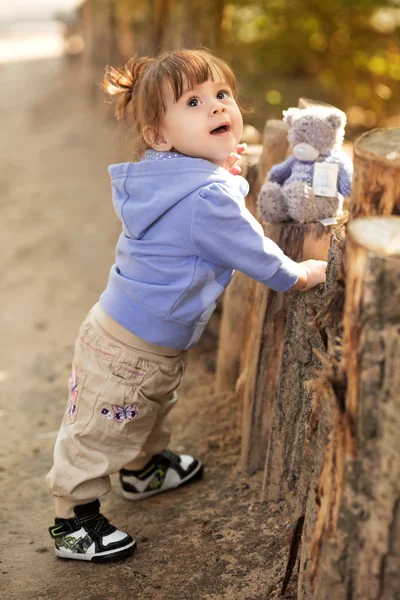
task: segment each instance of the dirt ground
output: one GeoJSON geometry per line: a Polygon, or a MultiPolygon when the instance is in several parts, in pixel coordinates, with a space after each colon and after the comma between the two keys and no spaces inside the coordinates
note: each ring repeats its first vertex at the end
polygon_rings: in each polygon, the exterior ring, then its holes
{"type": "MultiPolygon", "coordinates": [[[[120,496],[116,478],[112,492],[103,500],[102,511],[118,526],[136,536],[139,548],[130,560],[105,566],[55,558],[46,528],[53,522],[53,504],[43,482],[51,466],[53,444],[66,401],[66,388],[74,340],[81,320],[102,291],[112,260],[119,227],[111,205],[107,165],[127,159],[115,123],[90,103],[90,94],[81,63],[57,59],[0,66],[2,153],[0,164],[1,257],[0,327],[1,333],[0,362],[1,433],[0,444],[1,526],[0,597],[5,600],[71,599],[77,600],[265,600],[276,597],[283,580],[294,524],[289,521],[280,505],[268,506],[260,501],[261,476],[247,477],[240,473],[240,409],[233,396],[213,394],[216,337],[208,332],[194,352],[181,389],[180,400],[172,416],[174,426],[173,449],[198,455],[205,463],[204,481],[133,505],[120,496]]],[[[291,584],[284,598],[296,598],[291,584]]]]}

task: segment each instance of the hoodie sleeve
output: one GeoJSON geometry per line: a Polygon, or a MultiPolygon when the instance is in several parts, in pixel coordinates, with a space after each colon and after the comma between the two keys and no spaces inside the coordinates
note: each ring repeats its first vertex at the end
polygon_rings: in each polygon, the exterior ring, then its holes
{"type": "Polygon", "coordinates": [[[192,241],[195,253],[204,259],[227,268],[237,269],[257,281],[277,291],[285,291],[291,288],[296,282],[300,274],[300,269],[298,264],[285,255],[279,247],[270,239],[264,236],[262,227],[246,207],[241,193],[228,184],[212,183],[201,190],[195,201],[192,219],[192,241]]]}

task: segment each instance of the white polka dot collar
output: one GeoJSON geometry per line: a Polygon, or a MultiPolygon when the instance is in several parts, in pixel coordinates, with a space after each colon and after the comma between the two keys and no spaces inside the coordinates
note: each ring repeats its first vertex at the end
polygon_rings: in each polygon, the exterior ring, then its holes
{"type": "Polygon", "coordinates": [[[144,154],[142,160],[145,161],[163,160],[177,158],[190,158],[185,155],[181,153],[174,151],[165,152],[153,150],[154,149],[148,149],[144,154]]]}

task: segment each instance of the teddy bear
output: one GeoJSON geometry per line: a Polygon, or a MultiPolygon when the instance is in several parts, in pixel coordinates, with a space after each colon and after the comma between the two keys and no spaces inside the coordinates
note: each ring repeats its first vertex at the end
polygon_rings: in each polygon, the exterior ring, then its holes
{"type": "Polygon", "coordinates": [[[293,153],[289,158],[271,169],[260,191],[258,202],[260,215],[267,222],[294,222],[303,223],[322,220],[342,214],[343,196],[350,196],[353,167],[351,160],[341,151],[346,121],[346,114],[333,107],[312,106],[303,109],[291,108],[283,112],[284,120],[290,127],[288,137],[293,153]]]}

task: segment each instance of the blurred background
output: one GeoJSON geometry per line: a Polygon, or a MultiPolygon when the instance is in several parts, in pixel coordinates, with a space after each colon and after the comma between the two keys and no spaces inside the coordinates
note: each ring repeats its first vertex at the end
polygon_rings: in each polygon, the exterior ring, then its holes
{"type": "Polygon", "coordinates": [[[400,53],[399,48],[400,0],[328,0],[212,0],[67,0],[15,0],[0,7],[0,61],[5,62],[52,57],[63,54],[82,63],[92,83],[91,90],[93,101],[105,101],[98,86],[105,64],[121,64],[134,54],[153,56],[166,49],[204,45],[217,52],[231,64],[239,80],[244,105],[252,110],[245,120],[261,131],[266,118],[280,118],[283,109],[296,104],[301,95],[333,104],[346,111],[348,118],[347,138],[353,137],[372,127],[400,125],[400,110],[398,100],[400,88],[400,53]]]}

